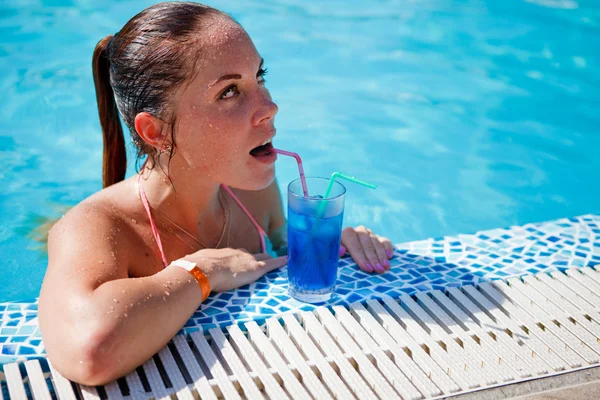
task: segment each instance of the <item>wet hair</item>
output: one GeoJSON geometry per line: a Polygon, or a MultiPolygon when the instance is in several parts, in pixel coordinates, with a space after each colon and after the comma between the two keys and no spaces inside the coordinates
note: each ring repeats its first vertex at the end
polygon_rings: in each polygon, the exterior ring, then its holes
{"type": "Polygon", "coordinates": [[[194,45],[203,29],[219,17],[231,18],[227,14],[202,4],[187,2],[166,2],[151,6],[130,19],[118,33],[106,37],[99,41],[94,50],[92,65],[99,114],[104,140],[103,163],[103,186],[107,187],[124,179],[127,165],[125,141],[118,114],[129,129],[133,143],[136,148],[138,161],[146,154],[154,167],[159,152],[140,138],[135,129],[135,116],[141,112],[147,112],[165,123],[169,128],[166,150],[171,160],[175,146],[174,133],[176,118],[172,105],[172,94],[185,82],[192,79],[200,46],[194,45]]]}

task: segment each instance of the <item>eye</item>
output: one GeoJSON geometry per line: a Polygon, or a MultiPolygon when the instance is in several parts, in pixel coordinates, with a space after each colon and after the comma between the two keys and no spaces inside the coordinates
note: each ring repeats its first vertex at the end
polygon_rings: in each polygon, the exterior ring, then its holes
{"type": "Polygon", "coordinates": [[[228,87],[227,87],[224,91],[219,97],[220,99],[224,100],[232,98],[236,96],[239,92],[236,85],[232,85],[228,87]]]}
{"type": "Polygon", "coordinates": [[[257,74],[258,81],[261,83],[262,83],[266,82],[265,78],[266,74],[267,76],[268,70],[267,68],[260,68],[257,74]]]}

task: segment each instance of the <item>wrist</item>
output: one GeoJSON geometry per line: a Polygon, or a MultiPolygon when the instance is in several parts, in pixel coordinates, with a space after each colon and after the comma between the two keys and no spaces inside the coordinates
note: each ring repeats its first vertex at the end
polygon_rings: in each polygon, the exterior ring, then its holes
{"type": "Polygon", "coordinates": [[[197,263],[192,261],[186,260],[182,258],[174,261],[168,266],[178,267],[183,269],[187,271],[196,281],[201,291],[203,301],[208,297],[211,291],[211,286],[207,276],[203,271],[199,268],[197,263]]]}

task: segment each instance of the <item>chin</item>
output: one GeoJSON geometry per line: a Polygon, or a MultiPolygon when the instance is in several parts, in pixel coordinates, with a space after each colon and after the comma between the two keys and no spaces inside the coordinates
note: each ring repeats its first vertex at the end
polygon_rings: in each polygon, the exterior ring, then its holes
{"type": "Polygon", "coordinates": [[[264,189],[271,185],[275,179],[275,168],[270,168],[269,170],[257,171],[244,178],[240,179],[238,177],[236,186],[235,187],[242,190],[253,191],[259,191],[264,189]]]}

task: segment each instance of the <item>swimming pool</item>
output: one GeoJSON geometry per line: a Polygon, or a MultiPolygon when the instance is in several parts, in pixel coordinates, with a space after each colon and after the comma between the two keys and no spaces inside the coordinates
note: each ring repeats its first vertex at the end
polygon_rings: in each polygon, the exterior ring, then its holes
{"type": "MultiPolygon", "coordinates": [[[[494,1],[434,1],[326,2],[287,1],[257,2],[232,0],[206,2],[230,13],[250,32],[269,69],[268,85],[279,106],[277,146],[301,153],[308,175],[328,175],[337,170],[379,183],[375,193],[359,187],[349,187],[345,213],[345,224],[365,224],[398,242],[527,223],[600,211],[600,142],[598,109],[600,105],[600,5],[595,1],[548,0],[500,2],[494,1]]],[[[100,38],[119,29],[131,17],[152,1],[106,1],[100,6],[83,0],[29,2],[8,0],[0,8],[0,85],[5,99],[0,110],[0,180],[3,190],[0,201],[0,302],[37,297],[47,259],[28,235],[40,216],[59,216],[64,205],[73,205],[101,187],[101,139],[90,68],[92,48],[100,38]]],[[[296,166],[287,159],[278,161],[278,179],[282,187],[297,176],[296,166]]]]}

